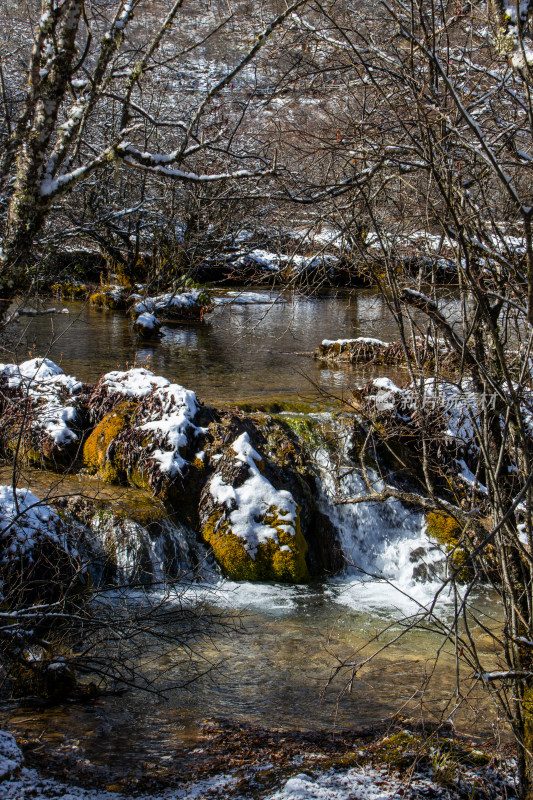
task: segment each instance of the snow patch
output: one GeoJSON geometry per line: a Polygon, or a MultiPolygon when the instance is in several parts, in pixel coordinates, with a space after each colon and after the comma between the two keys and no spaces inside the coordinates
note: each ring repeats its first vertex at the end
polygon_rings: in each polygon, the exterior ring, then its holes
{"type": "Polygon", "coordinates": [[[27,488],[16,489],[14,494],[13,486],[4,485],[0,487],[0,542],[2,542],[2,551],[0,557],[0,564],[5,564],[17,557],[25,556],[31,559],[36,544],[44,539],[51,541],[59,545],[68,553],[69,550],[67,539],[58,515],[27,488]]]}
{"type": "Polygon", "coordinates": [[[101,382],[103,386],[107,387],[110,394],[117,393],[126,396],[140,399],[145,397],[155,390],[169,386],[171,382],[163,377],[159,376],[144,368],[133,368],[126,371],[115,371],[105,374],[101,382]]]}
{"type": "Polygon", "coordinates": [[[17,745],[14,737],[9,733],[0,730],[0,781],[12,775],[21,765],[23,761],[23,756],[21,751],[17,745]]]}
{"type": "Polygon", "coordinates": [[[243,433],[233,444],[233,449],[236,454],[236,461],[247,465],[250,477],[239,487],[233,487],[225,483],[221,475],[215,475],[211,481],[209,489],[212,497],[220,505],[226,506],[230,511],[229,518],[232,533],[244,540],[247,552],[254,560],[259,546],[271,539],[278,543],[278,530],[260,521],[270,513],[275,513],[282,523],[277,525],[292,536],[296,534],[297,505],[291,493],[286,490],[277,490],[259,470],[258,463],[262,460],[260,455],[251,445],[248,433],[243,433]]]}
{"type": "Polygon", "coordinates": [[[78,423],[78,413],[75,405],[67,404],[82,389],[82,383],[72,376],[67,376],[60,367],[48,359],[36,358],[20,364],[0,364],[0,383],[5,385],[10,389],[19,389],[30,399],[36,415],[30,426],[46,433],[59,446],[67,445],[78,440],[77,434],[70,427],[78,423]]]}

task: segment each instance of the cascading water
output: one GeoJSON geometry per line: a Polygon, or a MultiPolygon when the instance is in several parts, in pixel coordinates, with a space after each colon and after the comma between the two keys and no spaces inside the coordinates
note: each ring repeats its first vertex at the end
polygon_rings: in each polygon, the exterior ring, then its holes
{"type": "MultiPolygon", "coordinates": [[[[349,604],[405,605],[413,602],[425,604],[433,595],[446,571],[446,556],[438,546],[427,537],[424,514],[409,509],[398,500],[391,498],[387,500],[351,503],[344,501],[368,495],[368,489],[359,469],[349,456],[353,448],[352,423],[333,419],[328,415],[327,424],[335,440],[334,452],[326,443],[317,448],[314,455],[321,483],[321,507],[337,528],[346,563],[344,574],[335,583],[344,588],[342,599],[349,604]]],[[[385,486],[376,471],[368,468],[368,475],[377,493],[385,486]]]]}

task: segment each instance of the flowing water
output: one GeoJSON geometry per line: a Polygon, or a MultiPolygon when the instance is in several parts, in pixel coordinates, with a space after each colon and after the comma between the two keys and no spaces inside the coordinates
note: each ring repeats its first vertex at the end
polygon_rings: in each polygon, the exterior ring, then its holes
{"type": "MultiPolygon", "coordinates": [[[[87,758],[104,763],[109,758],[155,758],[177,743],[194,741],[203,719],[218,717],[284,727],[307,728],[355,727],[375,722],[398,711],[432,720],[449,714],[455,666],[448,644],[435,668],[435,656],[443,641],[436,632],[415,630],[381,652],[382,644],[396,638],[409,618],[430,602],[443,569],[443,555],[426,538],[422,517],[393,500],[380,504],[337,505],[332,500],[339,494],[349,498],[364,491],[363,481],[352,469],[348,459],[349,441],[339,445],[342,472],[335,484],[328,450],[318,447],[316,454],[322,485],[320,503],[339,528],[348,566],[343,576],[303,587],[221,582],[214,570],[210,582],[187,589],[229,614],[244,613],[243,630],[229,635],[218,633],[199,639],[189,654],[178,648],[159,663],[171,684],[213,665],[213,670],[185,689],[172,689],[164,699],[132,695],[125,700],[101,699],[92,703],[33,713],[5,708],[3,713],[16,733],[42,736],[44,741],[81,742],[87,758]],[[328,680],[339,661],[357,655],[357,661],[376,651],[378,656],[357,674],[350,693],[343,691],[350,672],[343,670],[328,687],[328,680]],[[431,691],[424,693],[420,689],[431,671],[435,671],[431,691]]],[[[311,298],[288,295],[285,302],[218,306],[207,325],[167,329],[160,343],[137,345],[132,338],[129,322],[123,313],[99,311],[69,302],[70,315],[34,318],[20,329],[18,355],[46,353],[69,373],[92,382],[106,371],[144,362],[154,371],[193,389],[202,400],[220,405],[280,403],[292,407],[296,401],[316,399],[318,389],[341,397],[373,375],[372,368],[323,369],[311,354],[323,338],[350,338],[361,335],[393,340],[396,329],[379,297],[367,292],[311,298]]],[[[476,695],[455,716],[458,725],[485,734],[493,720],[476,695]]],[[[487,624],[496,624],[490,597],[479,596],[474,603],[487,624]]],[[[445,620],[452,610],[451,598],[443,596],[439,608],[445,620]]],[[[342,431],[342,424],[327,414],[323,418],[342,431]]],[[[491,659],[490,641],[481,642],[491,659]]]]}

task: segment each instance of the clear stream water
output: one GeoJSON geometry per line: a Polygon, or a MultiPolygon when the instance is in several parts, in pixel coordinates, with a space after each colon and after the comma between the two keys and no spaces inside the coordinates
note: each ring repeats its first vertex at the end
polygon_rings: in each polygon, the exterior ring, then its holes
{"type": "MultiPolygon", "coordinates": [[[[157,665],[167,670],[167,680],[177,682],[209,664],[215,668],[186,689],[174,689],[163,699],[134,695],[30,713],[24,709],[5,708],[2,713],[12,731],[82,748],[87,758],[100,763],[119,756],[127,760],[158,758],[174,745],[195,741],[203,720],[217,717],[291,728],[348,728],[373,723],[398,711],[433,720],[445,711],[454,681],[454,662],[448,645],[435,669],[435,655],[442,642],[436,633],[417,630],[382,652],[355,678],[351,693],[343,692],[349,673],[343,672],[328,687],[327,683],[339,659],[374,652],[400,632],[400,617],[411,614],[431,599],[436,584],[414,580],[412,552],[423,547],[422,561],[437,568],[442,557],[425,538],[422,518],[393,500],[382,505],[332,506],[331,466],[322,453],[323,503],[341,529],[343,549],[351,566],[342,577],[304,587],[222,583],[215,574],[210,585],[193,589],[227,613],[244,613],[244,630],[229,635],[215,634],[195,642],[193,657],[178,649],[157,665]],[[430,692],[419,690],[430,671],[435,671],[430,692]],[[383,576],[384,580],[364,580],[360,569],[383,576]]],[[[319,391],[343,398],[375,373],[369,368],[324,369],[311,355],[323,338],[349,338],[361,335],[393,340],[396,328],[380,298],[369,291],[311,298],[288,294],[284,303],[218,306],[206,325],[168,329],[159,344],[136,344],[124,313],[102,312],[80,304],[66,302],[71,314],[23,319],[19,326],[18,357],[46,354],[70,373],[86,381],[95,381],[106,371],[140,363],[194,390],[203,401],[221,405],[310,402],[326,403],[319,391]]],[[[484,734],[490,730],[492,715],[474,695],[455,716],[459,726],[484,734]]],[[[362,490],[361,480],[348,469],[338,489],[348,495],[362,490]]],[[[489,597],[478,597],[476,604],[488,624],[494,611],[489,597]]],[[[451,612],[450,600],[445,598],[441,606],[444,617],[451,612]]],[[[402,380],[402,375],[380,367],[378,372],[402,380]]]]}
{"type": "Polygon", "coordinates": [[[396,337],[395,326],[381,297],[368,291],[308,297],[290,293],[281,296],[286,302],[268,302],[280,295],[257,291],[267,302],[257,304],[234,304],[217,306],[204,325],[165,328],[161,341],[154,344],[135,343],[131,333],[131,322],[124,313],[98,310],[88,305],[58,301],[49,304],[69,308],[70,315],[43,316],[35,318],[21,317],[17,336],[19,357],[27,358],[29,354],[47,355],[66,371],[85,381],[95,381],[105,372],[134,364],[147,366],[153,371],[194,390],[200,399],[211,404],[237,404],[269,401],[294,402],[316,398],[317,389],[340,396],[349,392],[372,375],[372,369],[350,366],[341,370],[332,370],[313,360],[312,353],[322,340],[366,335],[391,340],[396,337]]]}

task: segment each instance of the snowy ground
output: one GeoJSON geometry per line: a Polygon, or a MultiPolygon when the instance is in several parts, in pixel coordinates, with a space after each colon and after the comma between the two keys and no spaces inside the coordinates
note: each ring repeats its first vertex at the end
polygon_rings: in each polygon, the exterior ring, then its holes
{"type": "Polygon", "coordinates": [[[434,783],[429,778],[419,777],[410,780],[378,770],[369,768],[353,768],[345,770],[331,770],[314,775],[302,772],[280,782],[280,788],[268,794],[242,793],[238,789],[239,777],[224,775],[187,784],[180,788],[172,788],[157,794],[144,794],[134,795],[72,786],[52,779],[43,778],[34,770],[23,768],[17,776],[0,783],[0,800],[75,800],[122,800],[126,797],[135,797],[139,800],[212,800],[231,797],[235,800],[249,800],[260,797],[264,800],[390,800],[401,797],[416,800],[429,797],[434,797],[455,799],[463,796],[457,792],[434,783]]]}
{"type": "MultiPolygon", "coordinates": [[[[512,786],[512,776],[508,775],[504,784],[501,776],[488,767],[476,768],[463,767],[453,782],[432,779],[428,774],[406,771],[402,776],[387,769],[363,765],[341,768],[317,770],[316,765],[304,771],[294,758],[294,773],[290,776],[280,771],[279,781],[274,780],[274,787],[260,789],[256,781],[248,782],[245,789],[241,773],[235,769],[206,778],[185,782],[180,786],[147,793],[128,790],[116,791],[114,786],[103,789],[85,788],[40,775],[36,770],[23,766],[23,755],[11,734],[0,731],[0,800],[104,800],[119,800],[126,797],[135,797],[141,800],[214,800],[218,798],[232,798],[236,800],[342,800],[387,800],[400,797],[415,800],[431,797],[454,799],[473,795],[490,800],[502,797],[510,798],[515,797],[512,786]]],[[[274,767],[272,762],[256,766],[257,778],[263,770],[274,767]]]]}

